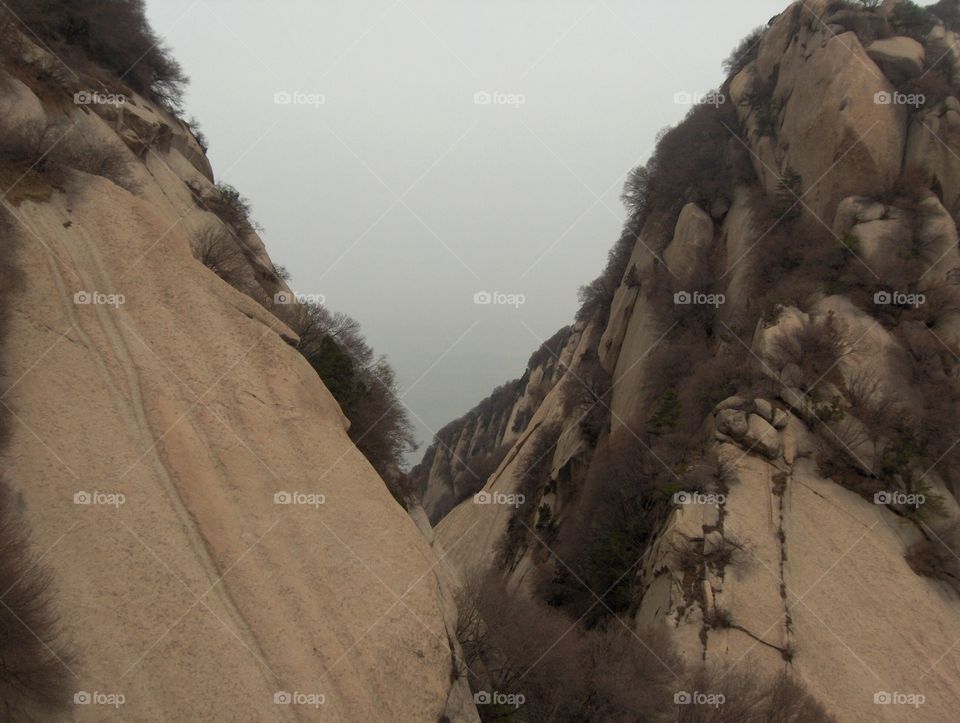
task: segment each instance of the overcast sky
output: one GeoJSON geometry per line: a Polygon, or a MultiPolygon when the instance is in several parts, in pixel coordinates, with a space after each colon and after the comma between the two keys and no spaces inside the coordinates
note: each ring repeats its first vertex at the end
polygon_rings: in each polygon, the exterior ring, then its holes
{"type": "Polygon", "coordinates": [[[442,425],[464,413],[500,383],[520,375],[531,352],[574,316],[577,288],[598,275],[624,221],[619,195],[627,171],[647,159],[658,130],[680,121],[688,107],[675,102],[675,94],[705,92],[722,81],[721,62],[743,36],[784,8],[787,0],[635,0],[569,1],[561,0],[148,0],[149,17],[192,79],[185,107],[207,133],[214,173],[250,198],[271,258],[291,271],[295,291],[324,297],[328,307],[358,318],[371,345],[391,360],[422,444],[442,425]],[[473,303],[480,291],[525,296],[523,305],[473,303]]]}

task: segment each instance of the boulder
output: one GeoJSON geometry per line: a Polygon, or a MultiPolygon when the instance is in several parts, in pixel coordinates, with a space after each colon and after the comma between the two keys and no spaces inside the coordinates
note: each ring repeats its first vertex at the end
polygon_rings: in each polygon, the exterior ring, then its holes
{"type": "Polygon", "coordinates": [[[752,414],[747,418],[748,430],[742,442],[750,448],[759,452],[770,459],[776,459],[781,455],[782,445],[779,434],[774,427],[758,415],[752,414]]]}
{"type": "Polygon", "coordinates": [[[878,14],[869,10],[855,7],[845,7],[826,17],[824,21],[832,34],[840,34],[847,31],[852,31],[860,38],[866,41],[889,34],[889,25],[885,18],[878,14]]]}
{"type": "Polygon", "coordinates": [[[927,183],[938,187],[944,205],[951,214],[960,214],[960,166],[954,157],[960,154],[960,129],[957,125],[959,108],[956,98],[951,97],[939,108],[927,109],[912,116],[910,124],[904,163],[905,168],[922,170],[927,183]]]}
{"type": "Polygon", "coordinates": [[[743,409],[750,403],[746,398],[737,396],[731,396],[719,403],[715,408],[715,412],[731,409],[743,409]]]}
{"type": "Polygon", "coordinates": [[[960,254],[958,254],[958,234],[956,224],[953,218],[936,197],[931,195],[919,204],[921,210],[919,227],[915,232],[918,240],[917,244],[932,259],[932,263],[924,265],[926,270],[918,285],[921,291],[941,286],[953,278],[951,271],[960,267],[960,254]]]}
{"type": "Polygon", "coordinates": [[[917,41],[909,37],[900,36],[892,38],[877,40],[871,43],[867,48],[867,55],[878,64],[892,80],[900,80],[914,77],[922,73],[926,57],[924,47],[917,41]]]}
{"type": "Polygon", "coordinates": [[[942,62],[944,64],[952,64],[955,72],[960,72],[960,38],[952,31],[947,30],[943,25],[937,24],[931,31],[928,36],[929,44],[935,47],[940,47],[944,48],[947,56],[942,62]]]}
{"type": "Polygon", "coordinates": [[[745,413],[732,409],[726,409],[717,413],[716,418],[716,425],[718,431],[728,436],[738,440],[743,439],[748,432],[749,426],[745,413]]]}
{"type": "Polygon", "coordinates": [[[772,425],[775,429],[780,430],[784,429],[788,425],[790,416],[786,411],[779,409],[775,409],[773,413],[772,425]]]}
{"type": "Polygon", "coordinates": [[[771,403],[766,400],[757,398],[753,403],[754,412],[768,422],[772,422],[773,418],[773,408],[771,403]]]}

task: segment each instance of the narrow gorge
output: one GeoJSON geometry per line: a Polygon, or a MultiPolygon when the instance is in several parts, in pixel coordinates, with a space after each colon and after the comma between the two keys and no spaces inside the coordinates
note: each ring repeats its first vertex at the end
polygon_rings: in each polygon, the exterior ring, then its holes
{"type": "Polygon", "coordinates": [[[439,430],[411,470],[402,461],[414,445],[411,416],[392,367],[368,345],[354,319],[295,293],[289,272],[270,257],[246,197],[215,174],[200,130],[182,111],[186,77],[147,22],[142,1],[18,0],[0,4],[0,285],[0,453],[0,719],[14,721],[645,721],[952,721],[960,705],[960,8],[950,0],[924,8],[907,1],[797,0],[748,36],[724,63],[725,81],[658,138],[651,156],[629,173],[622,195],[626,220],[599,277],[580,288],[577,316],[551,337],[539,339],[521,375],[439,430]]]}

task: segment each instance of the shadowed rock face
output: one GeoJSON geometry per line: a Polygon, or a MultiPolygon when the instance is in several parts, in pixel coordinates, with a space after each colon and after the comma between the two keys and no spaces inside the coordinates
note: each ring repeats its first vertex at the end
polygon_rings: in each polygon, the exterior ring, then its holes
{"type": "MultiPolygon", "coordinates": [[[[71,693],[123,695],[124,705],[115,711],[95,704],[70,706],[62,720],[99,720],[106,714],[139,720],[297,720],[322,715],[324,720],[478,720],[468,688],[451,677],[454,609],[435,576],[437,561],[425,539],[345,433],[345,417],[312,368],[289,344],[297,335],[265,308],[229,285],[191,256],[190,236],[220,219],[197,206],[196,195],[210,189],[212,175],[202,150],[180,121],[137,96],[123,110],[99,114],[71,106],[69,113],[85,135],[128,157],[139,190],[134,194],[101,177],[73,171],[47,201],[4,202],[19,249],[14,264],[24,277],[23,290],[11,298],[2,367],[5,404],[12,412],[3,473],[34,533],[34,545],[55,580],[57,610],[75,655],[61,672],[71,693]]],[[[61,111],[43,105],[20,81],[11,81],[15,110],[40,121],[61,111]]],[[[258,237],[248,238],[250,271],[273,267],[258,237]]]]}
{"type": "MultiPolygon", "coordinates": [[[[590,469],[601,446],[584,437],[576,415],[564,404],[563,390],[576,387],[594,358],[613,378],[602,436],[631,428],[639,436],[654,404],[651,387],[659,371],[650,360],[673,318],[654,302],[655,285],[664,281],[663,265],[681,281],[709,278],[727,298],[712,320],[718,346],[746,347],[745,364],[756,365],[768,392],[731,396],[705,413],[702,428],[725,476],[720,499],[677,505],[637,563],[633,616],[637,631],[650,624],[667,626],[688,664],[705,661],[725,669],[768,671],[787,669],[841,721],[949,720],[960,696],[959,599],[946,583],[917,574],[904,557],[928,532],[900,508],[849,483],[851,475],[879,489],[885,482],[883,446],[863,390],[887,401],[902,419],[924,416],[923,386],[941,383],[944,397],[957,399],[955,360],[960,349],[960,317],[948,303],[929,324],[894,320],[888,299],[916,247],[924,260],[907,290],[934,298],[957,280],[957,210],[960,146],[952,130],[960,105],[953,95],[916,109],[885,101],[904,81],[927,70],[931,43],[944,43],[946,61],[954,62],[955,35],[937,24],[924,43],[897,33],[890,20],[896,2],[875,11],[840,9],[825,1],[794,4],[772,21],[753,59],[725,87],[740,124],[739,140],[754,171],[718,206],[679,199],[672,228],[657,238],[644,226],[609,308],[585,325],[578,347],[484,489],[509,495],[521,482],[524,452],[552,422],[563,428],[537,502],[548,502],[561,539],[587,493],[575,469],[590,469]],[[782,305],[758,319],[754,291],[759,245],[772,222],[759,222],[760,196],[772,205],[785,196],[808,224],[847,250],[870,284],[817,288],[801,305],[782,305]],[[799,331],[821,324],[840,330],[836,363],[809,379],[810,338],[799,331]],[[914,334],[933,331],[948,365],[916,372],[914,334]],[[690,549],[703,560],[732,548],[743,552],[742,562],[690,570],[690,549]],[[894,691],[925,694],[925,702],[916,709],[873,702],[894,691]],[[907,170],[916,182],[909,195],[895,183],[907,170]],[[783,178],[796,175],[793,197],[784,191],[783,178]],[[833,453],[840,462],[834,468],[824,462],[833,453]]],[[[438,522],[435,546],[463,571],[493,556],[508,526],[510,508],[462,502],[438,522]]],[[[932,459],[916,471],[944,507],[933,519],[952,521],[960,517],[951,468],[932,459]]],[[[536,577],[554,572],[533,545],[512,571],[514,584],[536,596],[536,577]]],[[[830,269],[823,265],[807,269],[813,279],[824,278],[830,269]]],[[[783,243],[801,247],[805,237],[787,235],[783,243]]],[[[589,546],[586,536],[567,543],[589,546]]]]}
{"type": "Polygon", "coordinates": [[[497,473],[508,452],[525,429],[546,395],[556,384],[582,335],[582,326],[576,325],[562,330],[544,344],[531,358],[523,376],[498,388],[477,407],[440,430],[420,463],[410,473],[412,486],[421,493],[421,503],[432,524],[436,523],[458,504],[482,488],[491,476],[497,473]]]}

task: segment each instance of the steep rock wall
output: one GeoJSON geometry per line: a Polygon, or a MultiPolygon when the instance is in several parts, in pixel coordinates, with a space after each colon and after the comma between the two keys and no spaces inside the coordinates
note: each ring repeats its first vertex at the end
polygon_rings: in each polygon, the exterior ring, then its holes
{"type": "MultiPolygon", "coordinates": [[[[758,315],[752,290],[759,272],[756,250],[776,220],[797,211],[847,251],[851,263],[871,268],[873,290],[891,290],[907,258],[903,249],[909,238],[930,252],[915,290],[934,294],[956,281],[956,93],[919,109],[884,101],[935,58],[911,59],[915,46],[895,34],[882,54],[873,31],[889,34],[894,1],[875,12],[842,7],[825,1],[793,4],[772,21],[754,55],[724,87],[742,125],[729,138],[744,147],[755,178],[729,189],[729,202],[718,206],[679,203],[676,223],[665,229],[660,215],[641,227],[623,279],[589,341],[566,368],[566,381],[579,384],[583,354],[595,356],[613,379],[606,416],[609,429],[627,428],[652,407],[653,351],[669,337],[670,324],[649,281],[665,265],[683,288],[707,279],[726,295],[713,326],[719,345],[745,349],[774,389],[767,399],[727,399],[703,421],[725,478],[721,502],[677,505],[634,569],[639,587],[632,616],[639,634],[646,624],[667,625],[687,663],[707,662],[725,670],[789,670],[840,720],[948,720],[960,699],[958,597],[946,583],[918,575],[904,558],[925,533],[916,519],[857,490],[824,463],[825,449],[832,448],[857,475],[876,480],[881,463],[866,420],[857,419],[851,390],[866,377],[900,406],[904,417],[923,412],[902,342],[885,311],[864,304],[862,288],[821,291],[806,313],[782,306],[747,329],[742,323],[758,315]],[[770,338],[809,319],[834,319],[852,350],[831,370],[836,419],[824,425],[822,402],[793,386],[796,369],[778,367],[770,338]],[[875,704],[875,696],[892,692],[925,694],[926,702],[918,708],[875,704]],[[920,171],[921,199],[896,198],[898,179],[920,171]],[[690,549],[699,560],[711,560],[736,548],[743,564],[690,568],[690,549]],[[779,210],[770,222],[758,213],[758,194],[779,210]],[[888,53],[903,48],[904,63],[888,53]]],[[[576,434],[557,384],[484,489],[507,504],[462,502],[437,524],[435,545],[462,575],[498,554],[512,513],[508,497],[521,485],[525,451],[552,421],[561,426],[542,500],[550,502],[562,534],[565,508],[555,493],[564,486],[562,450],[576,434]]],[[[955,522],[960,514],[953,491],[932,464],[921,475],[929,493],[942,501],[941,519],[955,522]]],[[[930,325],[946,356],[958,358],[957,315],[946,307],[930,325]]],[[[521,586],[554,559],[529,548],[511,569],[514,583],[521,586]]],[[[954,49],[957,37],[937,24],[927,39],[954,49]]],[[[944,395],[953,399],[956,370],[944,376],[944,395]]],[[[593,449],[572,445],[588,466],[593,449]]]]}
{"type": "MultiPolygon", "coordinates": [[[[14,489],[37,550],[55,583],[55,603],[74,658],[64,662],[63,677],[79,698],[62,719],[239,720],[477,720],[468,687],[454,675],[453,602],[439,585],[430,546],[346,435],[346,419],[316,374],[290,344],[297,335],[262,306],[234,289],[193,258],[188,237],[220,220],[197,205],[196,191],[210,188],[212,177],[205,156],[182,122],[138,96],[124,109],[47,108],[19,81],[12,81],[12,110],[38,120],[62,113],[88,137],[130,156],[139,189],[134,195],[102,177],[72,171],[47,201],[3,202],[5,243],[25,283],[13,300],[4,348],[3,405],[9,413],[10,439],[2,451],[5,482],[14,489]],[[119,710],[98,704],[95,694],[120,694],[126,700],[119,710]]],[[[273,267],[260,241],[252,236],[251,273],[273,267]]]]}

